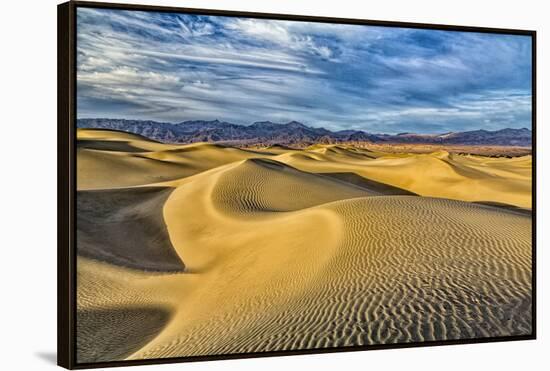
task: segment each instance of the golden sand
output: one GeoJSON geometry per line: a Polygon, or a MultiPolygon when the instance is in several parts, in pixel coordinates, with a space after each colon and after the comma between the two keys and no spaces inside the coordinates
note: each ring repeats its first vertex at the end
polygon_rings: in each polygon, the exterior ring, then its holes
{"type": "Polygon", "coordinates": [[[78,186],[88,205],[80,211],[87,222],[77,234],[78,242],[85,236],[87,251],[78,251],[78,350],[78,362],[273,351],[531,334],[531,219],[528,210],[531,204],[531,157],[497,158],[451,154],[442,151],[429,154],[391,154],[341,146],[316,146],[303,150],[269,148],[252,151],[207,144],[168,146],[119,132],[79,130],[78,186]],[[100,237],[102,231],[116,233],[99,210],[113,204],[111,220],[125,236],[114,236],[111,255],[100,237]],[[140,254],[142,266],[128,260],[134,250],[140,254]],[[147,205],[134,205],[133,192],[147,205]],[[141,237],[126,242],[132,232],[141,237]]]}

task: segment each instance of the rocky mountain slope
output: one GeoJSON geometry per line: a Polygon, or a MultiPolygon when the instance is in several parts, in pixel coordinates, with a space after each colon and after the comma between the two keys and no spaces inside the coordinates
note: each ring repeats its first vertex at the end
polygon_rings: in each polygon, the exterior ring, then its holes
{"type": "Polygon", "coordinates": [[[224,142],[250,145],[254,144],[263,145],[281,144],[286,145],[324,143],[323,144],[356,142],[389,143],[474,145],[497,145],[530,147],[532,143],[532,131],[526,128],[518,129],[507,128],[496,131],[480,130],[439,134],[428,134],[402,133],[395,135],[369,133],[357,130],[345,130],[333,132],[324,128],[318,128],[310,127],[296,121],[280,124],[267,121],[261,121],[248,125],[241,125],[217,120],[207,121],[198,120],[181,122],[176,124],[150,121],[115,119],[77,119],[77,128],[92,128],[118,130],[138,134],[161,142],[180,143],[209,142],[224,142]]]}

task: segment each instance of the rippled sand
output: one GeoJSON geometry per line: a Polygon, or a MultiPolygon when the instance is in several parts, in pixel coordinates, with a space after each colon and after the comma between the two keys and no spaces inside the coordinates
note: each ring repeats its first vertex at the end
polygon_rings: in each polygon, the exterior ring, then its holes
{"type": "Polygon", "coordinates": [[[80,362],[288,350],[531,334],[531,157],[491,158],[450,154],[442,151],[430,154],[389,154],[350,147],[316,146],[301,151],[278,147],[248,150],[205,144],[176,146],[152,142],[134,135],[100,130],[79,130],[77,214],[78,276],[77,357],[80,362]]]}

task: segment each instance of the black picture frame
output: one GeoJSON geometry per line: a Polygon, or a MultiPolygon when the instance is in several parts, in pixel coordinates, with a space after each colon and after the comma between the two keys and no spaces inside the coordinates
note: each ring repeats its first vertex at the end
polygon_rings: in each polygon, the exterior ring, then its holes
{"type": "Polygon", "coordinates": [[[58,365],[70,369],[77,369],[199,361],[205,361],[257,357],[263,357],[400,348],[496,342],[536,339],[536,275],[536,188],[537,180],[536,147],[536,98],[536,31],[528,30],[401,22],[279,14],[159,6],[137,5],[79,1],[69,1],[58,6],[58,51],[57,89],[58,143],[57,230],[58,246],[57,257],[58,281],[57,322],[58,327],[57,342],[57,352],[58,365]],[[532,175],[532,333],[528,335],[457,340],[431,341],[412,343],[393,344],[284,351],[274,351],[251,353],[118,361],[91,363],[76,363],[76,245],[75,231],[76,159],[76,8],[96,8],[179,13],[299,21],[426,29],[529,36],[532,40],[532,158],[533,162],[532,175]]]}

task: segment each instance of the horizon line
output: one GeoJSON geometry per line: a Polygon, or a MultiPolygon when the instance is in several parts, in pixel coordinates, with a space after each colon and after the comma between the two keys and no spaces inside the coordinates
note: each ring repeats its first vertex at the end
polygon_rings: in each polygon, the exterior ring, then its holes
{"type": "Polygon", "coordinates": [[[148,119],[132,119],[120,118],[98,117],[84,117],[78,118],[77,116],[76,120],[117,120],[126,121],[149,122],[160,124],[178,125],[190,122],[217,122],[246,127],[250,126],[257,123],[270,123],[278,125],[287,125],[293,123],[297,123],[309,128],[318,129],[323,129],[335,133],[343,131],[349,131],[362,132],[367,134],[382,135],[398,135],[409,134],[430,135],[434,136],[455,133],[461,133],[479,131],[496,132],[508,129],[513,130],[527,130],[533,132],[532,128],[525,127],[517,128],[505,127],[495,130],[490,130],[479,128],[474,130],[456,131],[449,131],[437,133],[429,133],[406,131],[394,134],[390,134],[382,132],[377,132],[367,131],[360,129],[344,129],[335,131],[321,126],[317,127],[309,125],[297,120],[291,120],[284,123],[267,120],[254,121],[248,124],[240,124],[228,121],[217,119],[206,120],[202,119],[189,119],[182,121],[173,122],[152,120],[148,119]]]}

